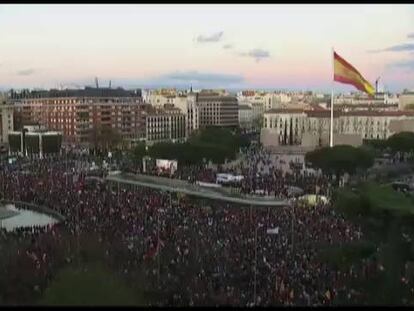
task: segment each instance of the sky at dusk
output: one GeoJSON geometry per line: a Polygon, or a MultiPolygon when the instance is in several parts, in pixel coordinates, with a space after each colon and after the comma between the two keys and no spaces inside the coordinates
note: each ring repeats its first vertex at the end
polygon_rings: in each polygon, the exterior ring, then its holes
{"type": "MultiPolygon", "coordinates": [[[[332,49],[352,64],[372,83],[379,75],[386,90],[399,92],[405,88],[414,89],[414,5],[198,5],[0,5],[0,88],[54,88],[60,85],[67,87],[93,85],[95,75],[99,78],[100,84],[106,87],[111,79],[113,87],[187,87],[191,84],[196,88],[256,88],[293,89],[329,91],[332,85],[332,49]]],[[[335,90],[352,90],[352,87],[335,84],[335,90]]]]}

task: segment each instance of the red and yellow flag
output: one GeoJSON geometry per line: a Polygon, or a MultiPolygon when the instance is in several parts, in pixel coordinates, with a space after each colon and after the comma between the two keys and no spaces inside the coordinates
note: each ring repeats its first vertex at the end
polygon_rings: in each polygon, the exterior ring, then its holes
{"type": "Polygon", "coordinates": [[[364,92],[372,96],[375,94],[375,89],[354,67],[341,57],[334,51],[334,81],[347,84],[351,84],[359,90],[364,92]]]}

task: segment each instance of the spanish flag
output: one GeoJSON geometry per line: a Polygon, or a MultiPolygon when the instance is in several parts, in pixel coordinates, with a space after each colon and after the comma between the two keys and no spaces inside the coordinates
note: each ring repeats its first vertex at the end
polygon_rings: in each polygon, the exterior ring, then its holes
{"type": "Polygon", "coordinates": [[[347,84],[351,84],[359,90],[364,92],[372,96],[375,94],[375,90],[373,86],[349,63],[340,56],[334,51],[334,81],[347,84]]]}

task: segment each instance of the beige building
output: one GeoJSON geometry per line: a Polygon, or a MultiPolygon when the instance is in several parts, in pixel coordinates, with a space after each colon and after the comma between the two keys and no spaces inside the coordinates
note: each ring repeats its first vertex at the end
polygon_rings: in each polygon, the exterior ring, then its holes
{"type": "Polygon", "coordinates": [[[147,144],[152,144],[158,142],[166,141],[179,142],[185,141],[187,136],[186,129],[186,116],[177,108],[169,109],[159,110],[151,113],[146,116],[146,140],[147,144]]]}
{"type": "Polygon", "coordinates": [[[165,90],[149,91],[145,96],[153,108],[160,109],[169,106],[173,106],[179,109],[186,117],[186,136],[191,135],[191,133],[200,128],[208,126],[238,126],[238,107],[236,97],[231,96],[224,90],[202,90],[199,92],[193,92],[192,89],[188,93],[184,92],[180,93],[173,90],[165,90]]]}
{"type": "Polygon", "coordinates": [[[260,141],[263,145],[264,146],[268,148],[269,147],[275,147],[279,146],[279,134],[276,129],[268,128],[262,128],[261,130],[260,137],[260,141]]]}
{"type": "Polygon", "coordinates": [[[187,93],[186,91],[178,91],[175,89],[161,89],[157,90],[144,90],[142,94],[143,100],[148,103],[152,106],[156,108],[162,108],[166,105],[173,105],[178,107],[184,105],[182,104],[186,101],[187,93]]]}
{"type": "Polygon", "coordinates": [[[209,126],[221,126],[225,127],[232,126],[238,126],[238,102],[236,97],[227,95],[221,95],[217,93],[207,92],[201,92],[196,95],[196,100],[198,108],[199,122],[199,127],[202,128],[209,126]]]}
{"type": "MultiPolygon", "coordinates": [[[[402,111],[374,111],[370,110],[352,111],[342,111],[336,110],[334,113],[334,144],[343,144],[360,145],[364,139],[386,139],[396,133],[403,131],[414,131],[414,112],[402,111]]],[[[279,109],[274,109],[265,113],[263,126],[267,129],[271,129],[278,134],[278,145],[301,145],[305,146],[318,145],[329,145],[330,121],[330,110],[324,110],[279,109]]]]}
{"type": "Polygon", "coordinates": [[[385,92],[379,92],[374,95],[374,97],[371,97],[364,93],[356,92],[358,93],[344,94],[339,94],[334,97],[334,103],[337,104],[362,105],[360,104],[379,105],[389,105],[398,104],[399,100],[398,95],[385,92]]]}
{"type": "Polygon", "coordinates": [[[247,92],[243,92],[238,95],[239,113],[239,123],[241,127],[246,128],[258,127],[260,123],[263,119],[263,115],[266,110],[265,99],[263,96],[255,96],[255,93],[247,92]],[[253,94],[253,96],[249,95],[253,94]]]}
{"type": "Polygon", "coordinates": [[[275,92],[273,93],[268,93],[264,96],[265,102],[265,106],[266,110],[275,109],[285,107],[291,103],[292,102],[292,98],[289,94],[281,92],[275,92]]]}
{"type": "Polygon", "coordinates": [[[253,127],[253,123],[254,119],[253,116],[253,112],[252,108],[248,105],[239,105],[238,115],[239,121],[239,125],[241,128],[250,129],[253,127]]]}
{"type": "Polygon", "coordinates": [[[399,95],[399,109],[404,110],[408,108],[414,109],[414,91],[410,91],[412,92],[405,92],[399,95]]]}
{"type": "Polygon", "coordinates": [[[287,105],[292,102],[292,98],[290,94],[282,92],[272,92],[270,93],[266,92],[244,91],[239,93],[237,97],[240,104],[245,104],[258,106],[262,106],[260,110],[264,112],[267,110],[285,107],[287,105]]]}
{"type": "Polygon", "coordinates": [[[199,111],[197,103],[197,98],[196,93],[191,92],[187,95],[180,95],[177,99],[174,105],[176,107],[186,116],[186,131],[188,137],[191,133],[199,128],[199,111]]]}
{"type": "Polygon", "coordinates": [[[8,104],[7,104],[5,100],[1,100],[0,105],[0,146],[6,146],[8,143],[8,133],[14,130],[13,119],[13,106],[8,104]]]}
{"type": "MultiPolygon", "coordinates": [[[[399,105],[398,103],[388,104],[372,104],[368,103],[348,104],[336,104],[335,102],[334,106],[336,110],[345,111],[343,112],[356,111],[399,111],[399,105]]],[[[329,105],[325,108],[329,109],[329,105]]]]}

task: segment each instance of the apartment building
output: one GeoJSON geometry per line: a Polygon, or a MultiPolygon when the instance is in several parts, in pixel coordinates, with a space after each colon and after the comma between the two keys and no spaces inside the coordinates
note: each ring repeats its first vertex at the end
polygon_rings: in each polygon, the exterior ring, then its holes
{"type": "Polygon", "coordinates": [[[13,131],[14,127],[13,126],[13,106],[9,105],[5,100],[0,98],[0,147],[6,147],[8,143],[8,140],[9,132],[13,131]]]}
{"type": "Polygon", "coordinates": [[[19,130],[25,125],[40,125],[51,131],[57,131],[63,133],[63,142],[74,144],[89,144],[91,139],[90,134],[93,128],[98,129],[105,127],[110,127],[119,133],[123,139],[132,141],[145,138],[145,118],[149,105],[142,102],[140,91],[127,91],[122,89],[94,88],[87,88],[80,90],[67,90],[35,91],[17,94],[10,93],[10,98],[14,111],[14,130],[19,130]]]}
{"type": "Polygon", "coordinates": [[[181,142],[185,141],[187,137],[186,124],[186,114],[181,113],[180,109],[176,108],[169,108],[165,109],[158,109],[150,113],[146,117],[146,140],[147,144],[151,144],[164,141],[181,142]]]}
{"type": "Polygon", "coordinates": [[[227,127],[238,126],[238,102],[235,96],[226,95],[222,95],[218,93],[208,92],[201,92],[196,95],[196,100],[198,108],[199,120],[199,127],[202,128],[209,126],[218,126],[227,127]]]}
{"type": "Polygon", "coordinates": [[[191,91],[187,94],[177,96],[174,106],[180,109],[181,112],[186,115],[186,122],[187,136],[197,129],[209,126],[238,126],[238,105],[237,98],[233,96],[227,95],[223,92],[219,93],[209,90],[203,90],[197,93],[191,91]]]}

